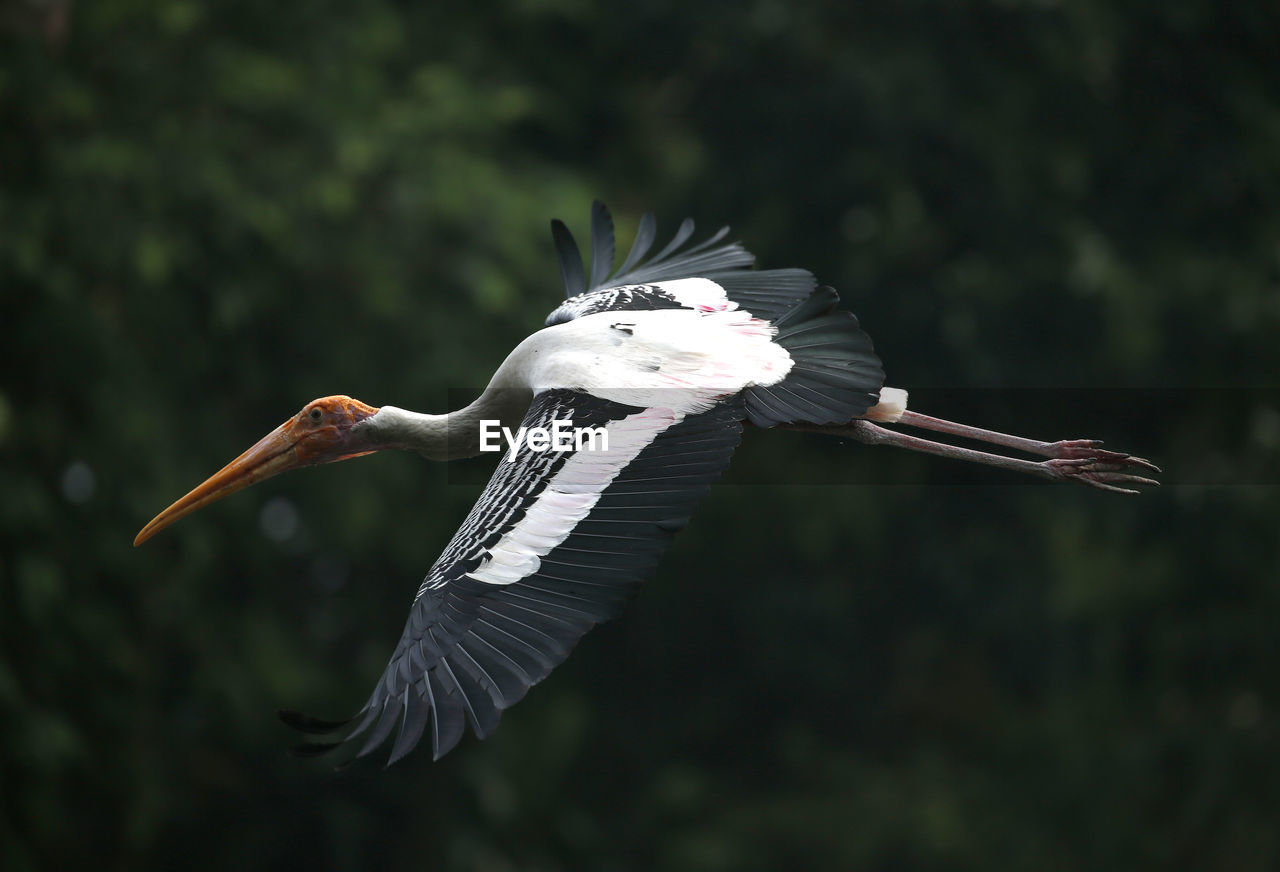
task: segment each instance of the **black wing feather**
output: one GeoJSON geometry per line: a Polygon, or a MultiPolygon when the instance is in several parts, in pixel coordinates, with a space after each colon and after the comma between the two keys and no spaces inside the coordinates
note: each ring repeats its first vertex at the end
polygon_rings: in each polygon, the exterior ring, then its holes
{"type": "Polygon", "coordinates": [[[615,258],[615,248],[614,225],[609,211],[604,204],[597,200],[592,205],[592,266],[590,288],[601,287],[612,270],[615,258]]]}
{"type": "Polygon", "coordinates": [[[692,218],[686,217],[681,223],[673,239],[656,255],[648,262],[651,267],[662,263],[691,237],[695,229],[695,223],[692,218]]]}
{"type": "Polygon", "coordinates": [[[648,252],[656,238],[656,220],[652,212],[646,212],[642,217],[631,250],[619,270],[619,274],[625,274],[639,262],[648,252]]]}
{"type": "Polygon", "coordinates": [[[567,299],[588,291],[581,255],[572,235],[564,223],[554,218],[551,222],[551,229],[558,256],[567,299]]]}
{"type": "Polygon", "coordinates": [[[678,303],[662,293],[659,283],[694,277],[706,278],[722,286],[727,297],[760,319],[773,321],[809,296],[817,284],[811,273],[797,269],[753,271],[755,257],[739,243],[722,243],[729,231],[727,225],[702,242],[684,249],[696,229],[692,219],[684,219],[671,241],[654,256],[644,259],[656,238],[656,222],[649,212],[642,217],[634,245],[620,268],[610,276],[605,264],[611,264],[615,248],[613,223],[607,209],[597,202],[592,209],[592,237],[593,259],[591,278],[588,283],[580,254],[563,222],[552,222],[567,300],[546,318],[547,327],[593,312],[680,307],[678,303]]]}

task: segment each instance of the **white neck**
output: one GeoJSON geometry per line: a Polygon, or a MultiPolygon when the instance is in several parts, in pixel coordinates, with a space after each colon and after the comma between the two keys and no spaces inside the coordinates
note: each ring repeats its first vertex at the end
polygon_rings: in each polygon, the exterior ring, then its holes
{"type": "Polygon", "coordinates": [[[368,431],[368,440],[380,449],[398,449],[415,451],[430,459],[446,461],[474,457],[480,453],[480,421],[497,420],[504,426],[515,427],[528,407],[532,394],[526,389],[512,388],[496,389],[491,386],[477,400],[460,410],[441,415],[425,414],[385,405],[358,426],[368,431]]]}
{"type": "Polygon", "coordinates": [[[528,337],[513,350],[495,372],[488,386],[476,400],[462,409],[442,415],[423,414],[386,405],[359,425],[367,430],[366,438],[375,450],[391,448],[415,451],[433,460],[453,460],[477,456],[480,452],[480,421],[497,419],[501,426],[517,427],[528,408],[533,394],[528,377],[529,360],[555,334],[549,330],[542,330],[528,337]]]}

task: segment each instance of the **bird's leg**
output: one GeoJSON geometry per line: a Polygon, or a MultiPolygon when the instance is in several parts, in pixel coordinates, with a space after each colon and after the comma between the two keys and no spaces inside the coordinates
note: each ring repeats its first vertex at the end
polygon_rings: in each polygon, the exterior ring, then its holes
{"type": "Polygon", "coordinates": [[[998,445],[1051,458],[1083,458],[1120,463],[1142,467],[1157,473],[1159,468],[1140,458],[1133,458],[1125,454],[1101,449],[1101,440],[1080,439],[1046,442],[984,429],[941,419],[904,409],[896,423],[998,445]]]}
{"type": "Polygon", "coordinates": [[[924,439],[884,428],[865,420],[855,420],[846,425],[826,426],[800,426],[795,428],[849,437],[870,445],[888,445],[954,459],[963,460],[1021,472],[1056,481],[1070,481],[1114,492],[1135,493],[1139,491],[1124,485],[1158,485],[1157,481],[1129,472],[1134,469],[1159,473],[1159,468],[1143,459],[1100,449],[1094,440],[1072,440],[1054,443],[1046,443],[952,423],[909,412],[903,412],[901,423],[989,442],[1050,457],[1044,461],[1034,461],[1000,455],[924,439]]]}

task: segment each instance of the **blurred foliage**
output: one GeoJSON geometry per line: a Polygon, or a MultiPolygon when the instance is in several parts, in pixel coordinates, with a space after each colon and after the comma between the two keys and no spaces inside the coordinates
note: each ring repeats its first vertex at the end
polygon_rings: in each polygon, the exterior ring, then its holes
{"type": "Polygon", "coordinates": [[[1273,869],[1280,865],[1280,607],[1276,454],[1280,439],[1280,90],[1274,53],[1280,17],[1267,3],[958,0],[885,4],[632,2],[604,11],[582,0],[502,0],[489,4],[10,0],[0,3],[0,431],[0,859],[6,869],[108,868],[765,869],[1273,869]],[[642,210],[733,226],[766,266],[804,265],[840,288],[921,410],[1043,436],[1100,435],[1165,465],[1172,487],[1130,500],[787,433],[750,433],[733,467],[627,615],[595,632],[481,744],[470,740],[438,765],[421,752],[388,770],[289,759],[275,706],[341,715],[362,702],[398,636],[410,594],[478,491],[413,456],[381,456],[272,481],[203,512],[135,552],[129,542],[146,519],[313,397],[335,392],[438,412],[454,389],[478,386],[561,295],[545,221],[559,215],[581,229],[593,195],[613,205],[624,241],[642,210]]]}

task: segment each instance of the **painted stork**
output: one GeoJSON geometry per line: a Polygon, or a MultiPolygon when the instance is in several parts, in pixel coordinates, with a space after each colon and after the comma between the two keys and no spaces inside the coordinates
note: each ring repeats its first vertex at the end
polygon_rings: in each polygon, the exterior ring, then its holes
{"type": "Polygon", "coordinates": [[[460,741],[467,721],[480,739],[494,731],[502,713],[559,664],[589,628],[616,615],[728,462],[746,424],[824,432],[876,445],[892,445],[1125,493],[1156,482],[1139,474],[1160,471],[1144,459],[1104,450],[1093,440],[1042,442],[956,424],[907,411],[907,392],[885,386],[881,363],[854,315],[839,307],[837,293],[801,269],[753,270],[754,257],[738,243],[724,243],[728,228],[687,249],[694,225],[687,219],[667,246],[646,261],[657,234],[653,215],[643,216],[631,251],[616,272],[613,222],[602,203],[592,209],[592,261],[590,275],[565,224],[551,222],[567,299],[506,358],[480,397],[460,411],[434,416],[333,395],[316,400],[144,526],[134,545],[209,503],[285,470],[352,458],[385,449],[411,450],[438,461],[478,455],[485,424],[521,425],[528,434],[562,425],[608,435],[598,445],[516,441],[454,536],[417,589],[401,639],[366,705],[349,721],[333,722],[282,711],[285,722],[305,732],[328,736],[357,723],[339,740],[302,745],[303,753],[320,753],[357,740],[363,757],[395,735],[389,764],[413,749],[429,726],[432,752],[437,760],[460,741]],[[1038,462],[949,445],[884,428],[896,424],[982,441],[1047,458],[1038,462]]]}

